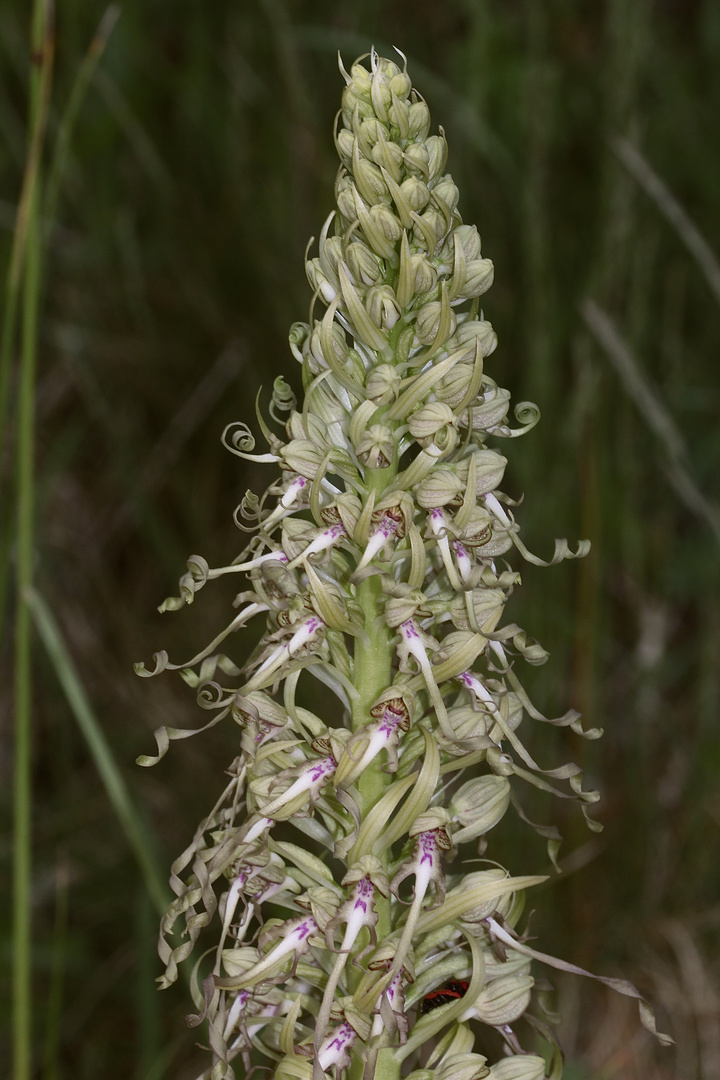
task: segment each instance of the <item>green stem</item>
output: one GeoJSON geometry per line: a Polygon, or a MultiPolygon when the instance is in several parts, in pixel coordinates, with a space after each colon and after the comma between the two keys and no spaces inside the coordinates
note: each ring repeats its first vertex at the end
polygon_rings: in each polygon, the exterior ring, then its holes
{"type": "MultiPolygon", "coordinates": [[[[380,576],[374,575],[362,581],[358,588],[357,599],[363,611],[366,637],[356,639],[354,658],[354,683],[359,692],[359,696],[353,707],[353,731],[370,722],[370,708],[378,697],[392,682],[392,646],[393,634],[382,617],[381,597],[382,589],[380,576]]],[[[387,785],[387,774],[383,772],[381,759],[377,756],[364,771],[358,782],[360,812],[364,818],[382,796],[387,785]]],[[[378,1056],[374,1080],[397,1080],[400,1074],[400,1064],[395,1062],[393,1050],[381,1050],[378,1056]]],[[[386,469],[367,471],[368,491],[374,491],[378,498],[397,474],[397,463],[386,469]]],[[[376,908],[378,915],[377,934],[380,941],[385,940],[391,932],[391,901],[376,895],[376,908]]],[[[363,1072],[363,1062],[359,1055],[353,1054],[350,1072],[351,1080],[359,1080],[363,1072]]],[[[390,853],[386,850],[380,857],[387,873],[390,853]]]]}
{"type": "MultiPolygon", "coordinates": [[[[32,703],[31,618],[25,596],[32,584],[34,548],[34,476],[35,382],[41,270],[40,189],[40,156],[44,140],[52,65],[52,31],[48,0],[36,0],[33,13],[31,52],[35,66],[31,74],[29,120],[30,146],[20,210],[27,214],[24,225],[20,213],[17,230],[26,230],[13,253],[10,280],[20,291],[22,302],[21,346],[17,426],[17,583],[14,666],[14,718],[13,871],[13,1055],[15,1080],[29,1080],[32,1066],[31,943],[31,919],[32,703]]],[[[3,341],[3,370],[9,370],[13,333],[12,326],[3,341]]]]}

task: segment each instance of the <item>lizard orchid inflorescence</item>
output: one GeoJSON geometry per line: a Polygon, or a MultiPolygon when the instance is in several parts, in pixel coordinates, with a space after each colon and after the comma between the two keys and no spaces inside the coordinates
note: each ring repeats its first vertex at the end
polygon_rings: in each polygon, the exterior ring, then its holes
{"type": "MultiPolygon", "coordinates": [[[[486,837],[510,806],[546,839],[553,862],[560,839],[556,829],[532,825],[522,807],[521,782],[578,801],[585,811],[597,798],[574,763],[547,769],[538,764],[518,735],[522,719],[565,726],[590,739],[575,711],[550,721],[532,705],[517,674],[518,659],[539,665],[548,654],[515,623],[502,622],[505,604],[521,577],[504,558],[515,548],[525,559],[544,566],[583,555],[589,545],[557,541],[549,564],[533,556],[521,541],[511,499],[500,490],[506,463],[495,442],[520,436],[539,420],[536,406],[522,402],[509,420],[510,396],[484,370],[497,339],[478,302],[494,278],[475,226],[462,224],[443,131],[430,135],[430,113],[401,65],[372,54],[347,72],[335,137],[340,162],[333,210],[305,267],[313,293],[309,322],[292,326],[289,343],[302,374],[302,402],[277,378],[267,421],[256,418],[270,449],[260,454],[245,423],[230,425],[223,441],[240,459],[272,465],[273,479],[261,499],[248,491],[235,517],[249,541],[231,565],[215,569],[195,555],[164,611],[188,605],[209,579],[238,573],[245,582],[234,603],[239,612],[212,643],[184,666],[156,653],[154,672],[179,668],[215,724],[228,715],[240,728],[240,752],[229,768],[229,784],[172,869],[173,901],[161,923],[160,951],[169,985],[206,926],[217,926],[214,943],[194,967],[195,1025],[206,1021],[214,1080],[262,1066],[279,1080],[320,1080],[324,1077],[431,1080],[531,1080],[561,1076],[562,1060],[530,970],[532,958],[576,971],[528,947],[521,923],[524,892],[547,878],[505,871],[486,837]],[[265,625],[259,644],[243,663],[222,643],[257,616],[265,625]]],[[[197,733],[163,726],[156,733],[159,753],[140,762],[154,765],[174,740],[197,733]]],[[[641,1014],[652,1028],[652,1014],[641,999],[641,1014]]],[[[615,988],[639,998],[629,983],[615,988]]]]}

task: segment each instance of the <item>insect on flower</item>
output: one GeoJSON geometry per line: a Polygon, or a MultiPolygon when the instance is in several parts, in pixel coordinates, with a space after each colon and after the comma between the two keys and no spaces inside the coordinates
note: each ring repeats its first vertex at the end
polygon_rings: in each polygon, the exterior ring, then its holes
{"type": "Polygon", "coordinates": [[[469,982],[465,980],[454,980],[447,983],[445,986],[439,987],[427,994],[422,1001],[420,1007],[420,1014],[424,1015],[433,1010],[460,998],[464,996],[469,986],[469,982]]]}

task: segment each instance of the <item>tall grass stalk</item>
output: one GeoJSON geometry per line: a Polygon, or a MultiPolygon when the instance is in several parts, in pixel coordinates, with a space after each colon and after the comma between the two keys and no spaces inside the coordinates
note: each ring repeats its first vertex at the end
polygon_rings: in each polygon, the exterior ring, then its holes
{"type": "Polygon", "coordinates": [[[9,372],[14,336],[14,322],[18,292],[21,298],[21,342],[17,421],[17,579],[14,678],[15,725],[13,911],[13,1036],[15,1080],[30,1080],[32,1055],[31,958],[31,814],[32,710],[31,621],[25,594],[32,584],[34,545],[34,507],[35,389],[42,244],[40,218],[41,156],[44,143],[52,74],[54,40],[51,0],[39,0],[34,5],[31,38],[31,54],[34,66],[30,82],[30,147],[21,203],[22,215],[17,227],[25,232],[11,268],[9,298],[11,325],[3,345],[2,369],[9,372]]]}

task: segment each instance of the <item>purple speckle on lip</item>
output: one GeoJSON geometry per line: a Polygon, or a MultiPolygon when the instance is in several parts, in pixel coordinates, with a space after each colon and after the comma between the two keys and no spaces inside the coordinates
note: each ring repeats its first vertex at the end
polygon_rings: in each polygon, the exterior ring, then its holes
{"type": "Polygon", "coordinates": [[[330,756],[323,759],[315,765],[311,771],[310,776],[312,782],[317,783],[336,768],[336,763],[334,757],[330,756]]]}
{"type": "Polygon", "coordinates": [[[353,1030],[347,1022],[344,1022],[336,1033],[334,1038],[328,1045],[328,1049],[335,1048],[339,1050],[343,1049],[345,1045],[354,1034],[353,1030]]]}
{"type": "Polygon", "coordinates": [[[421,857],[420,862],[421,865],[428,862],[432,864],[435,851],[435,837],[434,832],[431,831],[420,834],[419,841],[421,857]]]}
{"type": "Polygon", "coordinates": [[[354,910],[360,910],[367,915],[368,907],[368,903],[372,900],[374,893],[374,886],[367,876],[358,882],[356,886],[356,895],[354,905],[354,910]]]}
{"type": "Polygon", "coordinates": [[[317,924],[313,918],[309,918],[298,926],[295,932],[299,941],[302,941],[317,929],[317,924]]]}

